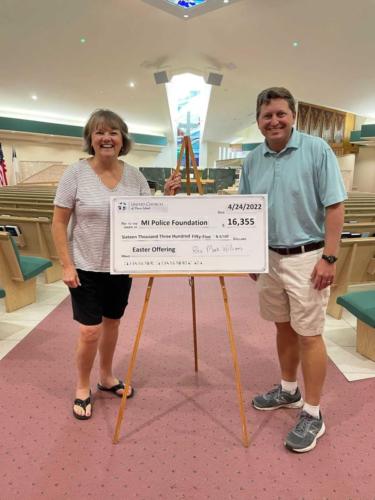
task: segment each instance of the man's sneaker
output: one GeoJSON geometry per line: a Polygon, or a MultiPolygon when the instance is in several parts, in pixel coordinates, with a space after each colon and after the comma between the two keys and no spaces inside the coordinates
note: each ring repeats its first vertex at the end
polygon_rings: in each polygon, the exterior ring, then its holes
{"type": "Polygon", "coordinates": [[[252,404],[256,409],[261,410],[272,410],[277,409],[282,407],[287,408],[301,408],[303,405],[303,400],[299,388],[297,388],[295,394],[291,394],[288,392],[282,390],[281,384],[275,387],[275,388],[264,394],[255,396],[252,402],[252,404]]]}
{"type": "Polygon", "coordinates": [[[317,441],[325,432],[325,427],[321,413],[319,418],[316,418],[304,411],[302,411],[299,417],[299,421],[293,430],[289,432],[286,438],[285,445],[288,449],[300,453],[309,451],[315,448],[317,441]]]}

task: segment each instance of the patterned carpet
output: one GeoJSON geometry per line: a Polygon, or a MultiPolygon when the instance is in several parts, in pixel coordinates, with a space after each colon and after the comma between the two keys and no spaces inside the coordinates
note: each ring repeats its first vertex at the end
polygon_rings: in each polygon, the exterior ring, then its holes
{"type": "MultiPolygon", "coordinates": [[[[219,281],[215,278],[196,278],[197,320],[200,370],[197,376],[194,372],[190,291],[187,278],[160,278],[155,281],[133,378],[137,393],[127,404],[119,445],[111,442],[120,400],[112,395],[96,392],[97,368],[93,375],[94,413],[90,421],[79,422],[71,416],[75,372],[73,355],[76,336],[76,326],[71,319],[69,298],[64,301],[0,362],[1,397],[0,414],[1,440],[0,455],[1,499],[104,499],[230,499],[371,500],[375,498],[375,442],[373,430],[375,407],[373,379],[349,383],[330,361],[322,409],[328,431],[313,452],[301,455],[290,453],[283,447],[283,439],[297,416],[296,410],[280,410],[273,412],[257,412],[250,407],[251,395],[269,388],[279,380],[274,343],[274,327],[259,318],[254,284],[247,278],[226,278],[243,385],[248,426],[251,434],[250,448],[243,448],[241,438],[241,426],[219,281]]],[[[146,279],[136,279],[126,315],[122,323],[120,340],[116,358],[116,374],[124,378],[144,296],[146,279]]]]}

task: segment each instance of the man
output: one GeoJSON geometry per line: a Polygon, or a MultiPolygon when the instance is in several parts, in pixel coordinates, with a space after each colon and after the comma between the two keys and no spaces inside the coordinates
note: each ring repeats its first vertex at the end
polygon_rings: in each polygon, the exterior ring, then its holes
{"type": "Polygon", "coordinates": [[[257,283],[262,318],[275,322],[277,334],[277,348],[281,372],[281,383],[272,390],[253,398],[253,406],[259,410],[273,410],[279,408],[302,408],[297,424],[287,435],[285,444],[288,449],[298,452],[305,452],[314,448],[318,438],[324,434],[325,427],[319,405],[326,372],[326,351],[322,336],[330,285],[335,277],[337,255],[344,218],[343,201],[347,198],[335,155],[327,143],[322,139],[298,132],[293,127],[296,115],[294,98],[287,89],[275,87],[260,92],[257,101],[257,124],[266,141],[249,154],[244,163],[239,192],[243,194],[268,193],[269,232],[269,274],[251,276],[257,283]],[[297,383],[297,367],[301,363],[306,398],[304,403],[297,383]]]}

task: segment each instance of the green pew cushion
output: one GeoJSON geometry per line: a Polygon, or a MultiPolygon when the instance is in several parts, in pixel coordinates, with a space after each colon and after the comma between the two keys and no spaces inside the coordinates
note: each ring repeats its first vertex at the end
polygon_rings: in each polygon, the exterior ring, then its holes
{"type": "Polygon", "coordinates": [[[29,256],[21,256],[18,248],[14,238],[10,236],[11,241],[18,261],[24,278],[26,280],[30,279],[38,275],[46,269],[52,266],[52,262],[48,259],[39,257],[29,256]]]}
{"type": "Polygon", "coordinates": [[[20,256],[19,258],[20,262],[20,266],[24,279],[27,280],[32,278],[38,275],[46,269],[52,266],[52,262],[48,259],[39,257],[29,256],[20,256]]]}
{"type": "Polygon", "coordinates": [[[0,289],[0,298],[1,298],[5,297],[6,293],[5,295],[5,290],[1,288],[0,289]]]}
{"type": "Polygon", "coordinates": [[[370,326],[375,328],[375,290],[369,290],[371,291],[355,292],[346,294],[337,298],[337,303],[345,308],[355,316],[361,321],[370,326]]]}

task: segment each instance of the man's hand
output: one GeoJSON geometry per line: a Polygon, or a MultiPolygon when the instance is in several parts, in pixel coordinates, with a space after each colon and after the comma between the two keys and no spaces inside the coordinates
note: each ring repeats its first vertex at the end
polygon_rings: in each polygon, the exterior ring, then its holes
{"type": "Polygon", "coordinates": [[[181,189],[181,174],[177,173],[174,170],[171,175],[166,181],[164,187],[164,195],[170,196],[169,195],[173,196],[177,194],[181,189]]]}
{"type": "Polygon", "coordinates": [[[321,290],[330,286],[333,282],[335,276],[336,270],[336,264],[330,264],[321,258],[315,266],[311,275],[311,280],[315,289],[321,290]]]}

